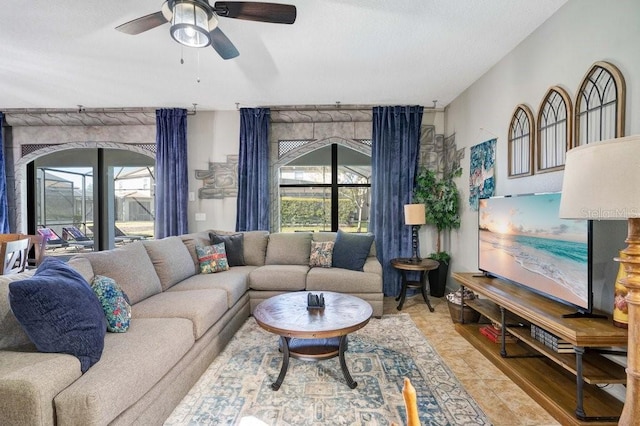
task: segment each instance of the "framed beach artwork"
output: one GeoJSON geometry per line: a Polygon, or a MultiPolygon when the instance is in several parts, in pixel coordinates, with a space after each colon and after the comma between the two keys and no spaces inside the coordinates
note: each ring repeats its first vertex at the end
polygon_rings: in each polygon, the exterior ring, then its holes
{"type": "Polygon", "coordinates": [[[470,154],[470,187],[469,204],[473,211],[478,211],[478,200],[481,198],[486,198],[495,194],[495,184],[494,169],[495,161],[496,139],[491,139],[471,147],[470,154]]]}

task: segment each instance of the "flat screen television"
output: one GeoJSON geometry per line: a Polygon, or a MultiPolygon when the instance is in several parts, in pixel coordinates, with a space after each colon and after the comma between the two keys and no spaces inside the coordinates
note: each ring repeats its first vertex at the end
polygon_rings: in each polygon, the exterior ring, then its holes
{"type": "Polygon", "coordinates": [[[592,221],[563,219],[559,218],[560,193],[537,193],[520,195],[487,198],[479,200],[479,229],[478,267],[484,274],[497,277],[528,288],[538,293],[576,308],[578,315],[591,315],[593,308],[592,281],[592,221]]]}

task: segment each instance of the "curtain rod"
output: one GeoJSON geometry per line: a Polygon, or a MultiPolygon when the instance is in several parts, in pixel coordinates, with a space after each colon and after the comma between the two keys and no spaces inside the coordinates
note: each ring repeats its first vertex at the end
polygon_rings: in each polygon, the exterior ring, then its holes
{"type": "MultiPolygon", "coordinates": [[[[125,114],[144,113],[155,114],[156,108],[147,107],[131,108],[86,108],[81,105],[79,105],[77,109],[67,108],[10,108],[0,110],[3,114],[26,114],[30,115],[53,114],[80,114],[84,113],[93,114],[101,113],[108,114],[113,114],[120,113],[125,114]]],[[[187,115],[196,115],[196,104],[194,104],[193,109],[187,111],[187,115]]]]}
{"type": "MultiPolygon", "coordinates": [[[[336,104],[316,105],[286,105],[262,106],[262,108],[268,108],[274,111],[304,111],[315,110],[319,111],[328,110],[371,110],[373,107],[381,105],[344,105],[337,102],[336,104]]],[[[424,110],[431,110],[441,112],[445,110],[444,107],[436,107],[436,101],[434,101],[434,106],[423,106],[424,110]]],[[[239,109],[239,104],[236,102],[236,108],[239,109]]]]}

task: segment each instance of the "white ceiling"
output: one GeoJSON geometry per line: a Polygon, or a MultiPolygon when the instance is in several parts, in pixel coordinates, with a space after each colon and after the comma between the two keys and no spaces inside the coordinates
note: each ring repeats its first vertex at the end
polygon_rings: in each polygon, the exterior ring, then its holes
{"type": "Polygon", "coordinates": [[[445,106],[496,63],[562,6],[567,0],[283,0],[297,7],[297,20],[292,26],[220,18],[219,26],[240,51],[240,57],[225,61],[211,48],[183,49],[170,38],[167,24],[136,36],[127,35],[113,29],[120,24],[160,10],[162,0],[32,0],[28,1],[0,0],[0,111],[16,108],[66,108],[173,107],[191,108],[195,102],[200,110],[232,110],[239,106],[281,105],[354,104],[370,105],[413,104],[445,106]]]}

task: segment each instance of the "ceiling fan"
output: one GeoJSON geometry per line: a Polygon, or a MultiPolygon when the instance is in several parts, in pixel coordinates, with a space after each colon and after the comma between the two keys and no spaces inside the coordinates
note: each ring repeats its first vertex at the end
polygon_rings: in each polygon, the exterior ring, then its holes
{"type": "Polygon", "coordinates": [[[162,5],[161,11],[138,18],[118,26],[116,30],[132,35],[136,35],[159,26],[167,22],[171,22],[170,33],[173,39],[179,43],[189,47],[204,47],[211,45],[224,60],[239,56],[239,52],[218,26],[218,17],[232,18],[239,19],[272,23],[293,24],[296,18],[296,6],[274,3],[234,1],[220,1],[210,5],[208,0],[167,0],[162,5]]]}

